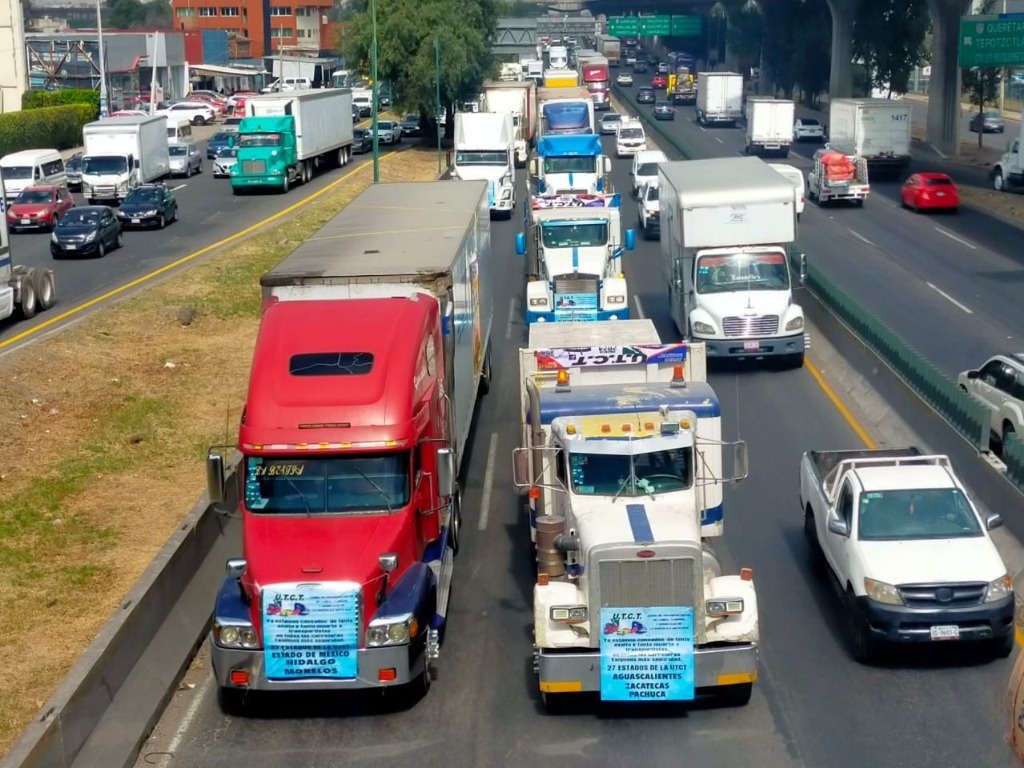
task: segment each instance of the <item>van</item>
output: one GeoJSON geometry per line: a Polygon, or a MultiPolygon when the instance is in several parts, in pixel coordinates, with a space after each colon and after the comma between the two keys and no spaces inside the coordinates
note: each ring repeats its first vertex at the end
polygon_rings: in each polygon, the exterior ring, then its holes
{"type": "Polygon", "coordinates": [[[0,158],[0,176],[3,180],[6,202],[13,202],[26,187],[34,185],[67,185],[67,177],[61,153],[54,149],[33,149],[13,153],[0,158]]]}
{"type": "Polygon", "coordinates": [[[167,130],[168,143],[181,142],[187,142],[192,140],[192,126],[188,120],[175,120],[169,119],[167,130]]]}
{"type": "Polygon", "coordinates": [[[288,77],[283,79],[280,86],[282,91],[295,90],[303,90],[312,88],[312,82],[309,78],[303,77],[288,77]]]}
{"type": "Polygon", "coordinates": [[[787,164],[775,163],[769,163],[768,165],[789,180],[795,186],[795,209],[798,222],[804,209],[805,195],[805,180],[802,172],[798,169],[787,164]]]}

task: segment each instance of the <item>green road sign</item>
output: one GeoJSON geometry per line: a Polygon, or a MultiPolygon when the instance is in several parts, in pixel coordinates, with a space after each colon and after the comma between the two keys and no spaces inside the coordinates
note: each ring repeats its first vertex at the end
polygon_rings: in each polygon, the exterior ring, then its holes
{"type": "Polygon", "coordinates": [[[1024,65],[1024,14],[999,14],[1001,15],[971,16],[962,17],[960,25],[959,52],[959,66],[964,68],[969,67],[1007,67],[1024,65]]]}
{"type": "Polygon", "coordinates": [[[644,36],[668,36],[671,31],[671,17],[666,15],[655,15],[657,16],[639,17],[639,35],[644,36]]]}
{"type": "Polygon", "coordinates": [[[686,37],[690,36],[697,37],[701,36],[702,32],[702,20],[700,16],[694,15],[673,15],[671,18],[671,36],[676,37],[686,37]]]}
{"type": "Polygon", "coordinates": [[[639,17],[631,16],[629,17],[609,17],[607,21],[608,25],[608,35],[615,37],[635,37],[639,35],[639,17]]]}

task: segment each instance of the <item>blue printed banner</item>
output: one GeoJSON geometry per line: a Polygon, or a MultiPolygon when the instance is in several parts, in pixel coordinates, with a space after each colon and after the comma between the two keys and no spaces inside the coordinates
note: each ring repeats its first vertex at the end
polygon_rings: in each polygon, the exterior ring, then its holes
{"type": "Polygon", "coordinates": [[[306,678],[339,679],[355,678],[358,670],[357,648],[360,631],[358,605],[359,586],[351,583],[293,583],[267,585],[262,592],[262,606],[265,675],[270,680],[289,680],[306,678]]]}
{"type": "Polygon", "coordinates": [[[557,321],[597,321],[598,309],[598,295],[594,293],[566,293],[554,295],[554,310],[557,321]]]}
{"type": "Polygon", "coordinates": [[[694,642],[693,607],[668,606],[643,608],[601,607],[602,632],[600,642],[601,676],[601,699],[607,701],[670,701],[693,700],[695,695],[694,642]]]}

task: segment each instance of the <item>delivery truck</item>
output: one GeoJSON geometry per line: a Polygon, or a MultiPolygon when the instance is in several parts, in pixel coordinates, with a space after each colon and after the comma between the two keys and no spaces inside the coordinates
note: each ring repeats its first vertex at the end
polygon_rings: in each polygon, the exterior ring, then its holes
{"type": "Polygon", "coordinates": [[[455,116],[454,161],[451,178],[463,180],[486,180],[488,185],[488,198],[491,214],[509,220],[516,205],[516,192],[514,158],[514,133],[511,114],[492,112],[457,112],[455,116]]]}
{"type": "Polygon", "coordinates": [[[537,129],[537,87],[534,81],[527,79],[520,82],[488,82],[483,85],[485,111],[511,114],[515,136],[516,167],[525,167],[529,158],[530,149],[534,146],[537,129]]]}
{"type": "Polygon", "coordinates": [[[788,100],[765,98],[751,98],[746,101],[745,112],[745,151],[746,155],[788,157],[792,139],[795,116],[795,102],[788,100]]]}
{"type": "MultiPolygon", "coordinates": [[[[54,273],[51,268],[16,265],[13,261],[6,215],[0,215],[0,322],[15,315],[23,319],[32,319],[38,311],[49,309],[56,302],[56,294],[54,273]]],[[[0,177],[0,202],[6,198],[2,179],[0,177]]]]}
{"type": "Polygon", "coordinates": [[[742,115],[743,87],[743,78],[741,74],[726,72],[700,72],[698,76],[697,95],[695,108],[697,119],[701,126],[712,125],[726,125],[734,128],[742,115]]]}
{"type": "Polygon", "coordinates": [[[252,97],[246,100],[246,115],[239,125],[237,162],[230,177],[233,192],[254,188],[273,187],[285,193],[295,184],[309,182],[317,170],[325,167],[346,165],[351,157],[353,138],[351,89],[298,90],[252,97]]]}
{"type": "Polygon", "coordinates": [[[571,88],[538,88],[539,122],[538,138],[550,135],[583,134],[596,134],[595,114],[594,103],[588,90],[583,86],[571,88]]]}
{"type": "MultiPolygon", "coordinates": [[[[444,630],[461,521],[459,474],[466,466],[468,438],[479,394],[489,389],[493,258],[485,181],[440,181],[373,185],[261,278],[263,308],[237,446],[242,455],[238,477],[243,557],[227,561],[227,573],[216,599],[209,641],[216,684],[226,711],[245,711],[248,693],[367,689],[418,699],[430,685],[444,630]]],[[[211,500],[223,505],[225,483],[222,455],[212,450],[206,466],[211,500]]]]}
{"type": "Polygon", "coordinates": [[[544,74],[544,88],[569,88],[576,87],[580,83],[579,75],[575,70],[563,69],[547,69],[544,74]]]}
{"type": "Polygon", "coordinates": [[[829,148],[851,157],[864,158],[867,164],[868,172],[873,179],[898,177],[908,166],[911,158],[910,150],[911,146],[912,109],[909,102],[878,98],[838,98],[830,101],[828,134],[829,148]]]}
{"type": "MultiPolygon", "coordinates": [[[[685,339],[704,342],[709,357],[740,359],[773,359],[788,367],[802,367],[807,341],[803,309],[795,303],[789,262],[796,236],[795,192],[792,183],[760,159],[739,157],[662,163],[659,168],[662,264],[669,291],[670,315],[685,339]]],[[[797,257],[802,282],[805,269],[802,255],[797,257]]]]}
{"type": "Polygon", "coordinates": [[[83,128],[82,193],[90,205],[98,202],[114,203],[122,201],[133,187],[166,178],[171,174],[167,136],[167,118],[163,116],[126,116],[107,118],[86,124],[83,128]]]}

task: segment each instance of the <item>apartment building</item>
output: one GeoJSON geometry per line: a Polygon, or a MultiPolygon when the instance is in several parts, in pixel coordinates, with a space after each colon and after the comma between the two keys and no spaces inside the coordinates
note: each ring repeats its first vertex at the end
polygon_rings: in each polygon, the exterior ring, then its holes
{"type": "Polygon", "coordinates": [[[333,0],[171,0],[175,27],[182,30],[196,29],[215,29],[227,31],[231,35],[250,40],[251,56],[264,56],[282,54],[318,55],[327,44],[328,13],[333,6],[333,0]]]}

